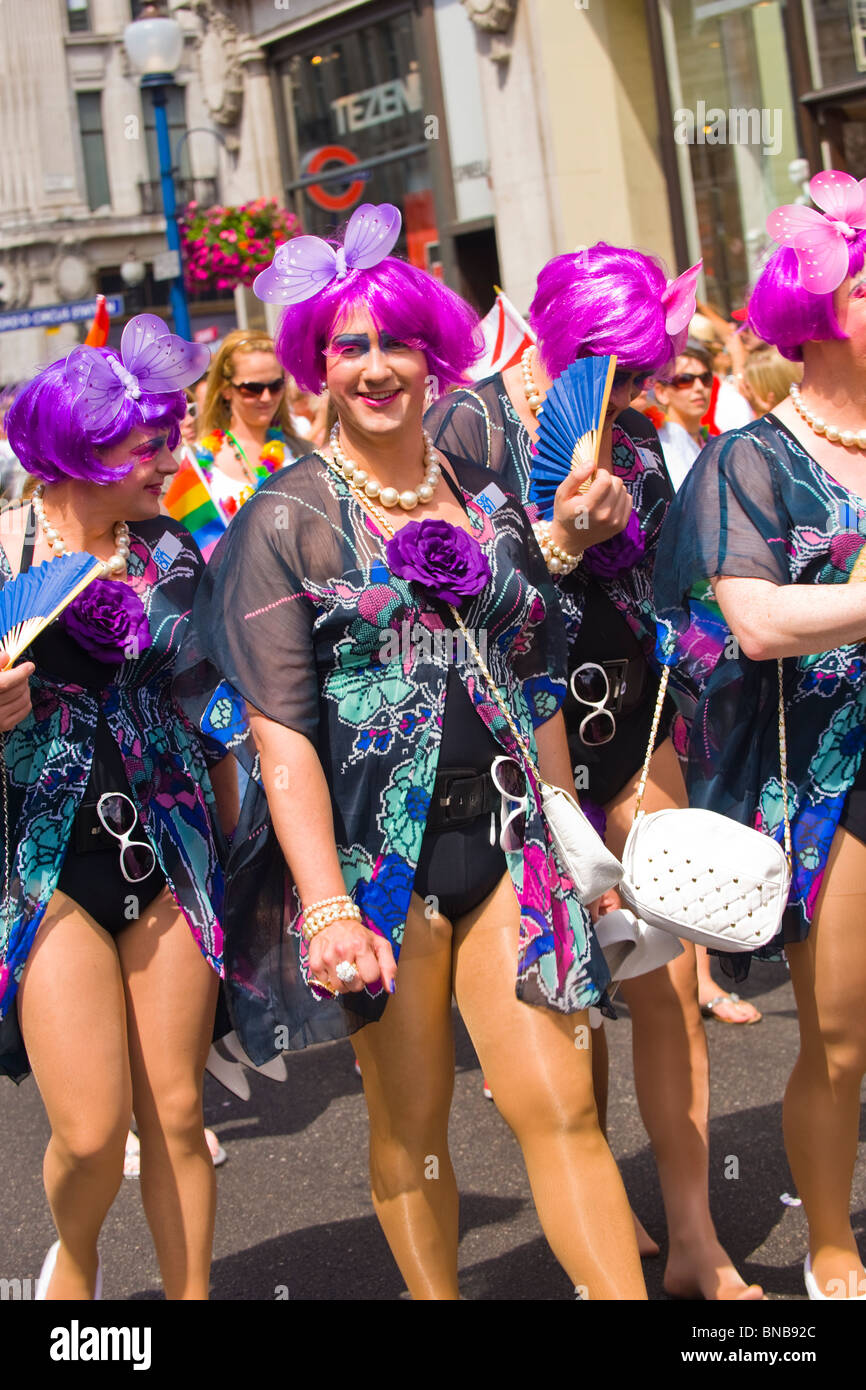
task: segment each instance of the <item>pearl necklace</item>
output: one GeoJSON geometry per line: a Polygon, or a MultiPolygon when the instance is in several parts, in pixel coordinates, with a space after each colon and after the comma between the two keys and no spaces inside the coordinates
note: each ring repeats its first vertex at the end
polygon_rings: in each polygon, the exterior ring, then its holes
{"type": "MultiPolygon", "coordinates": [[[[34,512],[45,538],[56,557],[74,553],[68,550],[59,532],[48,523],[43,504],[44,484],[39,484],[30,497],[34,512]]],[[[115,522],[114,530],[115,554],[107,561],[103,562],[102,577],[106,578],[116,574],[125,569],[130,551],[129,545],[130,535],[126,521],[115,522]]]]}
{"type": "Polygon", "coordinates": [[[794,407],[810,428],[817,434],[824,437],[831,443],[839,443],[848,448],[856,447],[866,451],[866,428],[859,431],[843,429],[828,423],[821,417],[810,411],[803,405],[800,391],[796,383],[792,383],[789,394],[794,407]]]}
{"type": "Polygon", "coordinates": [[[530,361],[534,348],[530,343],[524,351],[521,357],[521,365],[524,387],[527,403],[531,412],[536,416],[543,403],[543,398],[539,393],[533,377],[530,361]]]}
{"type": "Polygon", "coordinates": [[[330,447],[335,462],[346,482],[353,484],[369,499],[377,499],[381,505],[387,508],[393,508],[399,505],[401,509],[408,512],[431,500],[436,485],[441,475],[441,469],[436,459],[435,448],[429,434],[422,430],[425,450],[426,471],[424,482],[416,489],[399,492],[396,488],[381,485],[345,456],[339,444],[339,423],[335,423],[330,434],[330,447]]]}

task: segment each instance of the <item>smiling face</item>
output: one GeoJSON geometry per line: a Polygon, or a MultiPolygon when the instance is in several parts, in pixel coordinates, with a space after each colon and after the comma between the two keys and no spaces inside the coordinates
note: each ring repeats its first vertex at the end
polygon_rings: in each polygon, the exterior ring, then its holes
{"type": "Polygon", "coordinates": [[[278,410],[285,388],[285,373],[272,352],[258,350],[246,352],[235,351],[231,359],[232,379],[222,391],[231,413],[231,427],[240,426],[256,432],[269,427],[278,410]],[[246,386],[265,389],[248,390],[246,386]]]}
{"type": "Polygon", "coordinates": [[[132,522],[155,518],[160,513],[160,498],[169,479],[177,472],[178,464],[168,447],[169,429],[164,426],[143,426],[135,429],[120,443],[100,452],[100,458],[107,468],[119,468],[132,462],[134,466],[127,475],[107,485],[100,486],[100,493],[109,490],[113,509],[117,518],[132,522]]]}
{"type": "Polygon", "coordinates": [[[397,434],[408,429],[420,433],[428,368],[424,353],[377,329],[367,309],[359,307],[352,310],[333,328],[325,349],[326,383],[337,410],[341,425],[349,435],[355,434],[370,441],[397,434]]]}

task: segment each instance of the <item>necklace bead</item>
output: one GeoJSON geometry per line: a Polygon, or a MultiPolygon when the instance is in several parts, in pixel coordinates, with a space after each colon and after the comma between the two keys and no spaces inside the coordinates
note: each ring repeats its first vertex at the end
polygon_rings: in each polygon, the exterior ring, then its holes
{"type": "Polygon", "coordinates": [[[537,414],[543,402],[543,398],[538,392],[534,379],[531,366],[531,360],[534,348],[531,344],[524,351],[521,357],[521,365],[525,395],[529,408],[533,414],[537,414]]]}
{"type": "Polygon", "coordinates": [[[335,465],[346,481],[354,488],[362,490],[366,499],[376,499],[385,508],[399,507],[405,511],[411,511],[431,500],[436,486],[441,476],[441,469],[437,461],[433,442],[427,431],[422,431],[424,443],[426,468],[424,480],[417,489],[409,489],[402,491],[390,486],[384,486],[345,456],[340,445],[339,424],[335,423],[330,436],[330,446],[335,465]]]}
{"type": "Polygon", "coordinates": [[[842,429],[825,421],[822,417],[809,410],[804,406],[798,386],[794,383],[790,388],[789,394],[794,407],[811,430],[818,435],[825,437],[830,443],[841,443],[843,447],[866,450],[866,429],[856,431],[849,429],[842,429]]]}
{"type": "MultiPolygon", "coordinates": [[[[34,490],[31,499],[33,510],[46,542],[57,557],[73,553],[68,551],[65,542],[57,529],[48,523],[43,504],[44,484],[39,484],[34,490]]],[[[125,521],[117,521],[114,528],[115,554],[103,563],[102,578],[118,574],[125,570],[130,551],[129,545],[130,533],[125,521]]]]}

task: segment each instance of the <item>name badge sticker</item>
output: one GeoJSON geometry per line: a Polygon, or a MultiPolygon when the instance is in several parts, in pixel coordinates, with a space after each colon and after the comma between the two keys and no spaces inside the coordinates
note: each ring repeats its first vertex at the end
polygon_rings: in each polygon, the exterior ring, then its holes
{"type": "Polygon", "coordinates": [[[475,496],[475,501],[488,516],[493,515],[507,500],[506,496],[496,483],[491,483],[479,494],[475,496]]]}
{"type": "Polygon", "coordinates": [[[180,538],[167,530],[153,552],[154,559],[161,570],[167,571],[177,558],[183,548],[183,544],[180,538]]]}

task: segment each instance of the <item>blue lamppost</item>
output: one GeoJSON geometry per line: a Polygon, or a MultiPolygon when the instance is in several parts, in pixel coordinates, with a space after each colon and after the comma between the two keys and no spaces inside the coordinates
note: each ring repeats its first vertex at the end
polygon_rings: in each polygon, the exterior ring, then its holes
{"type": "Polygon", "coordinates": [[[190,319],[184,284],[167,113],[167,90],[180,63],[183,49],[183,31],[178,21],[159,15],[157,6],[148,6],[142,16],[127,26],[124,32],[124,44],[132,66],[141,73],[141,87],[151,91],[154,106],[162,198],[168,247],[177,254],[178,275],[170,281],[170,303],[176,333],[187,339],[191,337],[190,319]]]}

